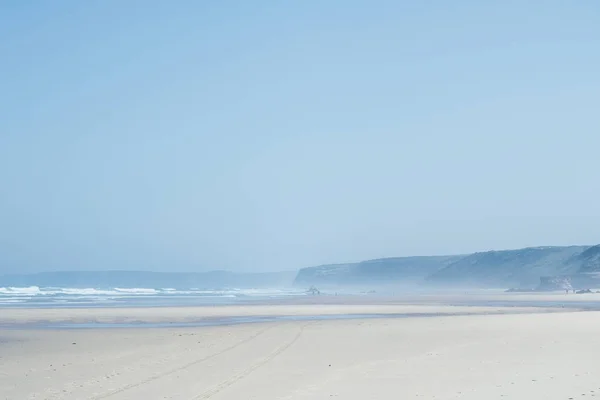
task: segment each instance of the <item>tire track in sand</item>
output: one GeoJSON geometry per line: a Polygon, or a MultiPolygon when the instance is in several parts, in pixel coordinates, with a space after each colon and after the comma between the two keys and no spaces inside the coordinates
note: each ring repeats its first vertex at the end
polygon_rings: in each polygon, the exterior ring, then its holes
{"type": "Polygon", "coordinates": [[[90,397],[89,400],[96,400],[105,399],[124,392],[141,386],[162,378],[181,371],[193,366],[209,360],[250,342],[273,327],[268,327],[260,330],[251,336],[218,352],[185,364],[167,371],[153,375],[143,380],[123,386],[106,393],[90,397]]]}
{"type": "Polygon", "coordinates": [[[209,399],[223,390],[233,385],[272,360],[295,344],[302,334],[308,324],[302,325],[292,340],[279,347],[267,356],[238,373],[233,375],[229,378],[215,386],[195,396],[190,400],[202,400],[209,399]]]}

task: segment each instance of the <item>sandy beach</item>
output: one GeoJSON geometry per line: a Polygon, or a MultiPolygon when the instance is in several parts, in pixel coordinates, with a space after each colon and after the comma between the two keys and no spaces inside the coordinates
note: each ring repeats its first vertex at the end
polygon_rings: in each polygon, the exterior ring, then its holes
{"type": "MultiPolygon", "coordinates": [[[[446,315],[506,313],[507,307],[457,306],[389,304],[302,304],[288,305],[259,305],[184,307],[110,308],[72,308],[56,309],[50,308],[42,309],[24,308],[0,309],[0,326],[22,325],[26,326],[46,323],[57,324],[84,324],[88,323],[109,324],[116,324],[135,323],[139,324],[174,323],[186,323],[218,321],[222,319],[237,317],[266,317],[289,316],[294,317],[354,315],[446,315]]],[[[540,308],[528,307],[514,307],[509,310],[514,313],[519,312],[541,312],[540,308]]]]}
{"type": "Polygon", "coordinates": [[[2,310],[1,321],[79,320],[85,312],[97,320],[121,319],[138,313],[138,319],[156,320],[202,316],[280,313],[312,314],[370,312],[416,314],[401,318],[289,321],[192,328],[4,329],[0,332],[0,399],[212,399],[230,400],[245,399],[268,400],[338,399],[351,400],[400,398],[445,399],[574,399],[600,396],[596,354],[600,347],[600,313],[590,312],[524,309],[503,309],[469,308],[471,315],[455,315],[464,308],[436,306],[316,305],[289,306],[241,306],[216,308],[99,310],[2,310]]]}

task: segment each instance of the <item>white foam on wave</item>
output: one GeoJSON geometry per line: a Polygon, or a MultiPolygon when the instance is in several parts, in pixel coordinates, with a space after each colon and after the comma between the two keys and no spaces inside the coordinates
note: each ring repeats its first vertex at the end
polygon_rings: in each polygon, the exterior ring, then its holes
{"type": "Polygon", "coordinates": [[[37,295],[41,293],[40,287],[35,286],[31,286],[29,287],[0,287],[0,295],[24,296],[28,296],[37,295]]]}
{"type": "Polygon", "coordinates": [[[104,295],[118,295],[120,292],[113,290],[106,290],[91,288],[58,288],[54,287],[42,288],[35,286],[29,287],[0,287],[0,296],[24,296],[28,297],[39,296],[56,296],[65,295],[69,296],[71,295],[75,296],[104,295]]]}
{"type": "Polygon", "coordinates": [[[152,295],[160,293],[155,289],[145,288],[115,288],[115,291],[119,293],[133,294],[148,295],[152,295]]]}
{"type": "Polygon", "coordinates": [[[80,289],[70,288],[60,288],[54,293],[58,294],[75,295],[83,296],[102,295],[115,295],[119,293],[114,290],[104,290],[92,288],[84,288],[80,289]]]}
{"type": "Polygon", "coordinates": [[[0,304],[8,304],[23,303],[27,301],[27,299],[21,298],[16,299],[8,298],[0,298],[0,304]]]}
{"type": "Polygon", "coordinates": [[[197,299],[192,301],[203,301],[200,299],[233,298],[263,297],[274,298],[278,297],[303,295],[307,293],[289,289],[257,289],[225,288],[213,290],[205,289],[189,289],[181,290],[173,288],[164,288],[160,289],[148,288],[90,288],[46,287],[31,286],[27,287],[0,287],[0,304],[8,307],[12,304],[32,304],[38,306],[46,306],[54,304],[83,304],[112,303],[117,302],[125,304],[129,301],[136,301],[133,299],[155,299],[158,303],[166,299],[183,299],[180,301],[189,301],[187,299],[197,299]]]}
{"type": "Polygon", "coordinates": [[[86,288],[67,288],[51,287],[41,288],[37,286],[31,286],[29,287],[0,287],[0,296],[4,295],[15,296],[65,295],[82,296],[108,296],[131,295],[167,295],[176,294],[180,295],[184,294],[189,295],[236,295],[259,296],[273,296],[302,295],[306,293],[300,291],[288,289],[242,289],[238,288],[210,290],[202,289],[192,289],[180,290],[172,288],[157,289],[151,288],[116,288],[108,289],[86,288]]]}

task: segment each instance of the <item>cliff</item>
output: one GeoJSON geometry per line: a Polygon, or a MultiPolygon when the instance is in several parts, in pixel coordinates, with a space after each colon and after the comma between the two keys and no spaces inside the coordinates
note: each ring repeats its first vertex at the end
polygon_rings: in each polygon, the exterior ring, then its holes
{"type": "Polygon", "coordinates": [[[513,250],[491,251],[472,254],[463,258],[428,277],[427,281],[432,284],[443,285],[453,285],[483,287],[532,287],[538,284],[540,277],[544,276],[569,275],[577,272],[581,267],[581,254],[590,248],[588,246],[569,246],[567,247],[538,247],[513,250]]]}
{"type": "Polygon", "coordinates": [[[579,273],[589,273],[600,272],[600,244],[595,246],[591,247],[586,250],[578,256],[575,262],[580,264],[579,273]]]}
{"type": "Polygon", "coordinates": [[[348,286],[379,285],[391,283],[422,281],[426,276],[447,266],[463,256],[418,256],[416,257],[408,257],[388,258],[372,260],[355,263],[327,265],[305,268],[300,270],[294,282],[298,286],[308,286],[313,285],[328,286],[341,285],[348,286]]]}
{"type": "Polygon", "coordinates": [[[573,256],[567,263],[570,267],[572,273],[567,275],[549,276],[545,276],[541,277],[537,290],[542,291],[574,289],[578,290],[593,288],[600,288],[600,245],[596,245],[588,248],[580,253],[573,256]]]}
{"type": "Polygon", "coordinates": [[[600,245],[594,246],[535,247],[512,250],[490,251],[458,256],[428,257],[410,257],[390,258],[345,264],[327,265],[305,268],[299,271],[294,283],[299,286],[351,286],[398,285],[412,283],[418,283],[438,287],[486,287],[493,288],[516,287],[533,289],[540,284],[540,278],[546,278],[542,285],[547,291],[551,287],[563,287],[565,281],[573,282],[574,288],[583,286],[600,273],[600,245]],[[566,276],[568,279],[557,278],[566,276]]]}

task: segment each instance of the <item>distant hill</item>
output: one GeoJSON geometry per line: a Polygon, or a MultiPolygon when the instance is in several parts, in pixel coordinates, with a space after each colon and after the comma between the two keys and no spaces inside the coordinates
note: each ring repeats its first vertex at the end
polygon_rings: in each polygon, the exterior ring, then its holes
{"type": "Polygon", "coordinates": [[[353,263],[326,265],[304,268],[297,272],[251,273],[237,273],[221,271],[190,273],[128,271],[69,271],[32,274],[13,274],[0,276],[0,287],[26,287],[30,286],[49,287],[94,288],[172,288],[176,289],[269,288],[296,286],[307,287],[314,285],[318,287],[337,286],[372,288],[376,286],[414,284],[433,286],[476,287],[488,287],[503,288],[514,287],[533,288],[539,284],[542,277],[568,277],[578,287],[590,286],[592,280],[600,282],[600,245],[592,246],[538,247],[513,250],[491,251],[455,256],[423,256],[386,258],[353,263]]]}
{"type": "Polygon", "coordinates": [[[524,248],[520,249],[482,252],[465,255],[437,257],[433,256],[389,258],[346,264],[326,265],[301,269],[293,283],[298,286],[337,286],[372,287],[376,285],[398,285],[416,283],[429,286],[480,287],[502,288],[515,287],[524,287],[535,288],[539,283],[541,277],[600,273],[600,245],[595,246],[557,246],[524,248]]]}
{"type": "Polygon", "coordinates": [[[331,286],[338,285],[355,286],[404,282],[412,282],[421,281],[427,276],[443,268],[460,259],[463,256],[417,256],[410,257],[386,258],[346,264],[325,265],[301,269],[293,283],[297,286],[308,286],[312,285],[331,286]]]}
{"type": "Polygon", "coordinates": [[[589,248],[579,255],[575,262],[582,264],[578,272],[583,273],[600,272],[600,244],[589,248]]]}
{"type": "Polygon", "coordinates": [[[0,287],[26,287],[30,286],[49,287],[94,288],[164,288],[187,289],[193,288],[206,289],[235,288],[259,288],[290,287],[297,272],[253,273],[237,273],[221,271],[194,273],[128,271],[64,271],[62,272],[48,272],[33,274],[13,274],[0,276],[0,287]]]}
{"type": "Polygon", "coordinates": [[[432,284],[493,287],[518,286],[533,286],[537,284],[541,276],[565,275],[577,273],[583,264],[582,254],[591,247],[588,246],[570,246],[566,247],[538,247],[513,250],[491,251],[472,254],[461,259],[428,277],[427,282],[432,284]]]}

